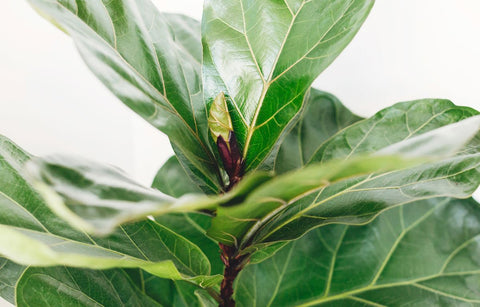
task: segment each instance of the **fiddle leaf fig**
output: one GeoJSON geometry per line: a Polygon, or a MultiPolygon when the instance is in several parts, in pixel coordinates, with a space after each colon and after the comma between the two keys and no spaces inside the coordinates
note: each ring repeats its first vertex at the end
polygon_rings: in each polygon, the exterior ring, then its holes
{"type": "Polygon", "coordinates": [[[374,0],[205,0],[202,22],[177,14],[160,13],[149,0],[28,0],[41,15],[70,36],[90,70],[127,106],[167,136],[175,153],[157,172],[151,186],[144,186],[115,166],[60,154],[43,157],[33,156],[8,139],[0,135],[0,297],[17,306],[329,306],[480,305],[480,265],[478,259],[480,236],[480,205],[470,196],[480,185],[480,116],[478,111],[440,99],[424,99],[397,103],[368,118],[358,117],[331,94],[310,87],[313,81],[339,54],[354,37],[373,6],[374,0]]]}
{"type": "Polygon", "coordinates": [[[280,137],[283,131],[299,111],[303,103],[305,94],[313,81],[338,55],[351,40],[367,16],[373,4],[373,0],[297,1],[244,1],[206,0],[202,22],[204,81],[205,96],[207,100],[215,98],[220,90],[228,94],[232,101],[231,110],[235,131],[243,149],[247,170],[254,169],[264,160],[280,137]]]}

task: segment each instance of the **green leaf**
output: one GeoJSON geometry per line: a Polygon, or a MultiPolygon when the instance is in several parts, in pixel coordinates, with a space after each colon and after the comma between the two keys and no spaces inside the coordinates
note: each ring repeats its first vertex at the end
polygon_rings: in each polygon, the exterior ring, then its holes
{"type": "Polygon", "coordinates": [[[361,117],[355,115],[349,110],[335,97],[328,93],[311,88],[305,99],[304,107],[301,112],[299,121],[295,126],[287,135],[283,141],[280,148],[274,164],[274,168],[277,173],[283,173],[289,170],[300,168],[309,160],[316,149],[324,142],[339,131],[362,119],[361,117]]]}
{"type": "Polygon", "coordinates": [[[225,141],[229,141],[230,134],[233,130],[233,125],[229,113],[227,103],[225,96],[223,92],[219,93],[211,105],[209,113],[208,122],[209,128],[212,135],[214,141],[217,142],[217,137],[222,136],[225,141]]]}
{"type": "Polygon", "coordinates": [[[185,197],[178,200],[170,198],[154,189],[142,186],[131,179],[121,170],[109,165],[104,165],[91,161],[62,156],[52,156],[41,158],[35,158],[27,165],[32,182],[54,212],[78,228],[92,233],[103,234],[109,233],[117,226],[126,222],[144,219],[149,215],[159,215],[174,212],[186,212],[201,209],[214,209],[221,199],[220,197],[213,198],[199,194],[185,197]]]}
{"type": "Polygon", "coordinates": [[[197,186],[193,184],[186,172],[181,165],[178,160],[176,156],[173,156],[167,160],[157,173],[152,184],[152,187],[164,193],[173,197],[178,198],[186,194],[197,194],[202,192],[197,186]]]}
{"type": "Polygon", "coordinates": [[[118,226],[131,221],[146,219],[150,215],[157,216],[168,213],[177,212],[193,212],[200,209],[213,210],[220,204],[230,204],[237,203],[244,199],[245,195],[262,183],[270,179],[272,175],[268,173],[258,172],[246,177],[231,193],[218,196],[207,196],[203,194],[186,195],[177,200],[167,196],[155,189],[142,186],[126,176],[121,170],[113,166],[100,164],[91,161],[62,156],[52,156],[50,157],[32,159],[28,164],[28,178],[46,201],[48,206],[58,215],[80,230],[91,233],[103,235],[111,232],[118,226]]]}
{"type": "Polygon", "coordinates": [[[242,203],[236,206],[222,206],[217,209],[217,213],[207,234],[213,238],[225,244],[234,245],[244,248],[249,245],[251,237],[271,219],[288,207],[295,200],[337,182],[353,176],[358,176],[375,172],[404,168],[413,164],[418,164],[421,160],[406,160],[397,156],[371,157],[366,156],[346,161],[334,161],[320,165],[316,165],[279,176],[265,183],[252,192],[242,203]]]}
{"type": "Polygon", "coordinates": [[[26,269],[26,267],[15,263],[9,260],[4,258],[0,258],[0,296],[12,304],[16,303],[15,302],[15,288],[18,281],[21,276],[26,269]]]}
{"type": "Polygon", "coordinates": [[[211,224],[212,218],[210,215],[199,213],[179,213],[175,214],[169,214],[157,217],[154,218],[158,223],[174,231],[199,247],[211,262],[211,274],[223,274],[223,264],[220,259],[220,252],[218,242],[206,235],[207,230],[211,224]]]}
{"type": "Polygon", "coordinates": [[[25,164],[32,157],[7,139],[0,136],[0,255],[23,265],[47,266],[62,265],[77,267],[87,267],[93,269],[106,269],[115,267],[134,268],[142,268],[154,275],[174,279],[187,279],[197,283],[207,284],[218,281],[218,277],[210,276],[210,263],[200,248],[178,234],[154,221],[148,220],[123,226],[107,237],[95,237],[71,228],[67,223],[55,215],[21,175],[25,164]]]}
{"type": "MultiPolygon", "coordinates": [[[[324,163],[311,165],[300,170],[282,175],[266,183],[251,193],[242,205],[233,207],[220,207],[208,233],[219,241],[245,248],[257,244],[294,239],[315,227],[332,223],[358,224],[367,222],[383,211],[394,206],[422,199],[442,196],[464,198],[470,196],[480,183],[480,153],[441,159],[418,166],[406,165],[408,161],[378,156],[364,157],[360,156],[345,160],[334,160],[324,163]]],[[[415,136],[384,150],[395,154],[394,149],[403,149],[417,143],[416,152],[431,154],[430,148],[439,156],[451,154],[462,150],[478,132],[480,127],[480,116],[476,117],[430,131],[427,135],[443,145],[439,147],[432,147],[431,141],[418,144],[417,139],[424,140],[425,135],[415,136]],[[450,135],[455,132],[456,137],[441,137],[450,135]]]]}
{"type": "MultiPolygon", "coordinates": [[[[212,216],[200,213],[172,213],[156,217],[156,221],[183,236],[201,248],[210,260],[212,268],[212,274],[222,274],[224,266],[220,259],[218,242],[205,234],[211,226],[212,216]]],[[[175,157],[172,157],[164,164],[157,174],[152,186],[167,194],[177,197],[183,196],[184,194],[189,193],[192,186],[188,182],[188,177],[185,172],[177,161],[175,157]]],[[[259,249],[252,255],[250,262],[260,262],[268,258],[285,244],[281,243],[259,249]]],[[[251,180],[247,176],[246,181],[251,180]]],[[[258,181],[258,185],[263,184],[258,181]]],[[[245,184],[244,180],[241,184],[245,184]]],[[[239,197],[240,201],[243,197],[239,197]]]]}
{"type": "Polygon", "coordinates": [[[340,131],[318,146],[310,159],[304,164],[322,162],[332,159],[346,159],[355,155],[376,152],[388,146],[411,138],[420,135],[437,128],[455,123],[478,114],[478,111],[467,107],[462,107],[454,105],[451,101],[439,99],[424,99],[398,103],[380,111],[370,118],[356,123],[340,131]]]}
{"type": "Polygon", "coordinates": [[[254,169],[263,162],[290,122],[300,110],[307,90],[316,77],[332,62],[351,40],[367,16],[373,4],[374,0],[296,1],[233,1],[209,0],[205,2],[202,24],[204,94],[207,102],[212,100],[222,91],[232,99],[229,107],[236,135],[243,147],[247,170],[254,169]]]}
{"type": "Polygon", "coordinates": [[[418,200],[441,196],[448,197],[465,198],[471,196],[480,183],[480,154],[462,156],[403,170],[388,173],[372,174],[349,179],[318,190],[293,203],[265,225],[255,236],[254,242],[272,242],[297,238],[312,228],[332,223],[361,224],[368,222],[383,211],[393,207],[418,200]]]}
{"type": "Polygon", "coordinates": [[[238,306],[465,306],[477,306],[480,302],[480,264],[477,259],[480,246],[480,205],[473,200],[436,199],[417,202],[389,210],[366,226],[329,225],[315,230],[298,240],[290,243],[273,257],[263,263],[246,267],[240,274],[236,287],[235,298],[238,306]]]}
{"type": "Polygon", "coordinates": [[[182,164],[191,168],[191,173],[207,192],[213,193],[220,190],[219,175],[215,160],[208,147],[207,115],[202,92],[200,27],[198,22],[185,16],[159,13],[154,5],[148,0],[138,0],[130,1],[122,0],[105,2],[100,0],[91,0],[86,2],[51,0],[28,0],[39,13],[60,27],[72,37],[82,57],[93,72],[120,100],[154,126],[168,135],[176,151],[182,154],[182,164]]]}
{"type": "Polygon", "coordinates": [[[163,306],[187,307],[194,306],[204,306],[200,300],[199,296],[201,296],[201,300],[206,300],[208,303],[212,298],[208,292],[188,282],[176,280],[169,280],[153,276],[141,270],[126,270],[129,275],[137,286],[142,289],[145,294],[151,297],[163,306]]]}
{"type": "MultiPolygon", "coordinates": [[[[197,213],[173,213],[155,217],[156,221],[186,238],[201,248],[210,260],[212,267],[212,274],[222,274],[223,270],[223,264],[220,259],[218,242],[214,240],[206,235],[206,230],[210,227],[212,216],[208,214],[196,212],[197,213]]],[[[174,155],[163,165],[157,174],[151,186],[169,195],[176,197],[180,197],[189,193],[194,193],[195,186],[189,183],[189,178],[179,163],[174,155]]]]}
{"type": "Polygon", "coordinates": [[[16,291],[16,300],[17,306],[88,306],[162,306],[135,286],[130,278],[123,270],[117,269],[100,271],[62,267],[42,268],[35,268],[31,267],[25,271],[18,283],[16,291]]]}

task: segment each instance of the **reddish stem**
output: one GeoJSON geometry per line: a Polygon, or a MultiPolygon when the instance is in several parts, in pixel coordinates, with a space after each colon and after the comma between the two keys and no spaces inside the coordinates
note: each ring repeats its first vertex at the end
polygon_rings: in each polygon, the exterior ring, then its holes
{"type": "Polygon", "coordinates": [[[233,284],[240,271],[242,270],[248,260],[248,255],[238,255],[237,252],[238,252],[236,248],[219,243],[222,252],[220,257],[225,265],[224,273],[224,277],[221,284],[220,296],[222,301],[219,306],[222,307],[235,307],[235,302],[233,298],[233,284]]]}

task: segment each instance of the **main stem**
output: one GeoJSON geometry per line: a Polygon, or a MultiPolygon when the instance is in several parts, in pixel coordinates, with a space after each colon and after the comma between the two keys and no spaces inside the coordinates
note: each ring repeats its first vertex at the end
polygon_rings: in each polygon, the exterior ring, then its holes
{"type": "MultiPolygon", "coordinates": [[[[221,285],[220,296],[220,307],[235,307],[235,302],[233,299],[233,284],[240,271],[242,270],[245,264],[249,260],[249,255],[240,255],[237,247],[229,246],[219,243],[222,252],[220,256],[225,266],[223,278],[221,285]]],[[[227,192],[230,191],[236,184],[240,182],[243,177],[244,171],[244,162],[241,151],[233,131],[230,131],[228,141],[227,141],[220,135],[217,139],[217,147],[225,170],[229,178],[229,185],[223,189],[227,192]]]]}
{"type": "Polygon", "coordinates": [[[235,307],[235,302],[233,298],[233,284],[240,271],[241,271],[248,260],[249,255],[239,255],[238,251],[235,247],[229,246],[219,243],[219,245],[222,251],[221,256],[222,261],[225,265],[224,273],[224,277],[221,284],[220,294],[221,300],[220,307],[235,307]]]}

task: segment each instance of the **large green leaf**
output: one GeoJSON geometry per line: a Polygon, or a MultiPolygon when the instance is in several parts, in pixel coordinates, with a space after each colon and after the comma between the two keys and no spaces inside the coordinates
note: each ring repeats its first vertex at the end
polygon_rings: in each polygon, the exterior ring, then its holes
{"type": "Polygon", "coordinates": [[[200,26],[196,21],[184,16],[159,13],[154,5],[148,0],[137,0],[133,1],[121,0],[110,1],[92,0],[86,1],[28,0],[39,13],[60,27],[72,37],[82,57],[93,72],[103,83],[129,107],[154,126],[168,135],[176,151],[181,153],[183,164],[191,168],[191,172],[205,191],[216,192],[220,190],[218,170],[215,160],[208,147],[206,122],[207,118],[202,92],[200,26]]]}
{"type": "MultiPolygon", "coordinates": [[[[127,222],[146,219],[150,215],[157,216],[173,212],[192,212],[203,209],[212,211],[220,204],[231,204],[241,202],[249,192],[262,183],[270,179],[272,175],[264,172],[257,172],[246,177],[231,193],[217,196],[207,196],[203,194],[196,194],[186,195],[178,199],[171,198],[155,189],[142,186],[126,176],[121,170],[113,166],[100,164],[91,161],[65,156],[53,156],[41,158],[34,158],[28,164],[28,178],[46,201],[48,206],[57,214],[77,228],[86,232],[103,235],[111,232],[118,226],[127,222]]],[[[166,183],[156,179],[157,185],[166,183]]],[[[163,186],[162,190],[174,188],[173,186],[167,187],[163,186]]],[[[161,172],[166,171],[170,164],[161,172]]],[[[179,189],[174,194],[179,194],[179,189]]],[[[173,165],[173,169],[179,165],[173,165]]]]}
{"type": "Polygon", "coordinates": [[[144,187],[128,177],[124,172],[114,166],[98,164],[93,161],[79,159],[66,156],[52,156],[32,159],[28,166],[30,180],[55,212],[75,226],[85,231],[103,234],[111,232],[115,227],[129,221],[144,219],[149,215],[159,215],[171,212],[185,212],[200,209],[213,209],[223,199],[219,197],[210,197],[200,194],[185,197],[177,200],[169,197],[152,188],[144,187]]]}
{"type": "Polygon", "coordinates": [[[338,55],[351,40],[367,16],[373,4],[374,0],[336,0],[332,1],[314,0],[275,1],[277,0],[251,1],[242,0],[236,1],[206,0],[202,24],[204,91],[205,98],[208,103],[221,92],[228,94],[230,101],[229,106],[236,134],[243,148],[247,170],[255,169],[267,156],[290,122],[301,108],[306,91],[314,80],[338,55]]]}
{"type": "Polygon", "coordinates": [[[186,194],[196,194],[201,193],[201,190],[196,186],[191,181],[186,172],[179,162],[177,156],[173,156],[167,160],[157,173],[152,184],[152,187],[155,188],[168,195],[178,198],[186,194]]]}
{"type": "Polygon", "coordinates": [[[25,271],[17,285],[16,294],[16,302],[17,306],[43,306],[47,307],[54,306],[109,306],[113,307],[120,306],[162,306],[138,288],[135,285],[126,273],[120,269],[105,270],[101,271],[63,267],[41,268],[35,268],[31,267],[25,271]]]}
{"type": "MultiPolygon", "coordinates": [[[[304,164],[321,162],[333,159],[349,158],[357,154],[362,154],[376,152],[392,144],[400,142],[425,133],[443,126],[454,123],[478,114],[478,111],[471,108],[456,106],[451,101],[439,99],[424,99],[398,103],[380,111],[370,118],[359,122],[340,131],[318,146],[308,161],[304,164]]],[[[445,134],[445,138],[456,136],[445,134]]]]}
{"type": "MultiPolygon", "coordinates": [[[[331,223],[340,223],[355,224],[367,222],[381,212],[391,207],[421,199],[442,196],[458,197],[462,198],[470,196],[480,183],[480,153],[461,155],[451,158],[442,158],[438,161],[400,170],[406,165],[380,157],[375,158],[353,157],[347,160],[333,160],[326,163],[314,164],[300,170],[282,175],[264,184],[250,194],[241,206],[220,207],[208,233],[218,240],[227,244],[235,244],[243,248],[252,245],[294,239],[312,228],[331,223]],[[399,171],[389,172],[381,172],[382,168],[399,171]]],[[[395,153],[395,148],[402,153],[413,144],[417,145],[414,151],[429,156],[433,154],[438,156],[453,155],[464,148],[477,133],[480,127],[480,117],[476,116],[459,122],[436,129],[393,145],[383,150],[395,153]],[[436,140],[435,145],[428,141],[418,145],[417,139],[424,140],[426,134],[429,139],[436,140]],[[455,132],[456,137],[446,137],[455,132]],[[439,141],[443,146],[436,146],[439,141]]]]}
{"type": "Polygon", "coordinates": [[[299,240],[292,242],[270,259],[260,264],[249,266],[242,271],[236,286],[235,298],[238,306],[475,306],[480,305],[480,263],[477,258],[480,247],[480,205],[473,200],[451,200],[438,198],[400,206],[385,213],[366,226],[331,225],[314,230],[299,240]]]}
{"type": "Polygon", "coordinates": [[[0,296],[12,304],[14,304],[15,300],[15,288],[17,283],[19,279],[23,273],[25,271],[26,267],[15,263],[9,260],[4,258],[0,258],[0,296]]]}
{"type": "Polygon", "coordinates": [[[340,130],[345,128],[362,119],[361,117],[355,115],[349,110],[335,97],[328,93],[312,88],[308,94],[298,122],[292,130],[287,135],[283,141],[280,148],[274,164],[274,168],[277,173],[282,173],[294,169],[302,167],[308,161],[310,161],[312,155],[320,145],[340,130]]]}
{"type": "Polygon", "coordinates": [[[0,136],[0,255],[23,265],[45,266],[62,265],[95,269],[103,269],[117,267],[139,267],[157,276],[175,279],[186,279],[208,286],[217,282],[219,277],[210,277],[210,262],[200,248],[182,236],[152,220],[148,220],[123,226],[107,237],[94,237],[72,228],[64,221],[55,215],[21,175],[25,164],[31,157],[6,138],[0,136]]]}
{"type": "Polygon", "coordinates": [[[332,223],[361,224],[368,222],[383,211],[393,207],[418,200],[441,196],[463,198],[470,197],[480,184],[480,154],[447,159],[400,171],[362,176],[343,181],[318,190],[291,204],[267,223],[256,234],[252,241],[257,242],[284,240],[297,238],[312,228],[332,223]]]}
{"type": "MultiPolygon", "coordinates": [[[[218,242],[207,236],[205,231],[211,226],[212,215],[198,212],[190,213],[173,213],[154,217],[157,222],[173,230],[177,233],[183,236],[200,247],[210,260],[212,267],[212,274],[222,274],[223,270],[223,264],[220,259],[218,242]]],[[[151,186],[169,195],[176,197],[180,197],[190,193],[195,192],[197,188],[189,182],[189,179],[185,171],[178,162],[174,155],[164,164],[158,172],[151,186]]]]}
{"type": "Polygon", "coordinates": [[[136,285],[146,294],[151,297],[164,306],[187,307],[193,306],[204,307],[203,300],[210,302],[214,300],[207,290],[202,289],[197,286],[185,281],[164,279],[149,274],[141,270],[126,270],[136,285]]]}

